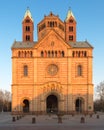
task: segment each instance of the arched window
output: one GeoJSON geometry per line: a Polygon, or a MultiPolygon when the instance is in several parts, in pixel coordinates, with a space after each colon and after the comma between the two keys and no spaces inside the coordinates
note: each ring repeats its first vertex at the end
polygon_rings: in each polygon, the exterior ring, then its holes
{"type": "Polygon", "coordinates": [[[62,51],[62,57],[64,57],[64,51],[62,51]]]}
{"type": "Polygon", "coordinates": [[[69,35],[69,40],[72,41],[73,41],[73,35],[69,35]]]}
{"type": "Polygon", "coordinates": [[[21,52],[19,50],[18,55],[19,59],[21,56],[21,52]]]}
{"type": "Polygon", "coordinates": [[[25,50],[24,55],[25,58],[27,56],[27,52],[25,50]]]}
{"type": "Polygon", "coordinates": [[[57,51],[55,51],[55,57],[57,57],[57,51]]]}
{"type": "Polygon", "coordinates": [[[80,57],[80,50],[78,53],[78,57],[80,57]]]}
{"type": "Polygon", "coordinates": [[[30,53],[30,57],[33,57],[33,54],[31,50],[30,53]]]}
{"type": "Polygon", "coordinates": [[[54,57],[54,51],[50,52],[52,53],[52,57],[54,57]]]}
{"type": "Polygon", "coordinates": [[[48,51],[48,57],[50,57],[50,51],[48,51]]]}
{"type": "Polygon", "coordinates": [[[30,35],[26,35],[26,41],[30,41],[30,35]]]}
{"type": "Polygon", "coordinates": [[[28,76],[28,66],[26,64],[24,67],[24,76],[28,76]]]}
{"type": "Polygon", "coordinates": [[[45,52],[41,51],[41,57],[44,57],[44,53],[45,52]]]}
{"type": "Polygon", "coordinates": [[[51,21],[50,23],[50,27],[53,27],[53,23],[51,21]]]}
{"type": "Polygon", "coordinates": [[[73,58],[75,56],[75,52],[73,50],[72,55],[73,58]]]}
{"type": "Polygon", "coordinates": [[[49,20],[48,22],[48,28],[50,25],[49,20]]]}
{"type": "Polygon", "coordinates": [[[30,26],[26,26],[26,31],[30,31],[30,26]]]}
{"type": "Polygon", "coordinates": [[[24,57],[24,52],[22,50],[21,55],[21,57],[24,57]]]}
{"type": "Polygon", "coordinates": [[[71,19],[68,21],[71,23],[73,23],[73,20],[71,19]]]}
{"type": "Polygon", "coordinates": [[[85,50],[84,52],[84,57],[88,56],[87,55],[87,52],[85,50]]]}
{"type": "Polygon", "coordinates": [[[82,76],[82,66],[80,65],[78,65],[77,72],[78,72],[78,76],[82,76]]]}
{"type": "Polygon", "coordinates": [[[69,26],[69,32],[73,32],[73,26],[69,26]]]}
{"type": "Polygon", "coordinates": [[[27,52],[27,56],[25,57],[30,57],[30,54],[28,50],[27,52]]]}
{"type": "Polygon", "coordinates": [[[25,22],[28,23],[31,21],[28,19],[27,18],[25,22]]]}

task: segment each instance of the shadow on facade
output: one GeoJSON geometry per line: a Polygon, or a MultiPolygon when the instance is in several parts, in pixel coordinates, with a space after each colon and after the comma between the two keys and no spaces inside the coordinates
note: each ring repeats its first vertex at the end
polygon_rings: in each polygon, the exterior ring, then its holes
{"type": "MultiPolygon", "coordinates": [[[[93,112],[93,108],[92,104],[89,104],[90,101],[88,101],[88,95],[79,95],[81,96],[75,95],[62,95],[59,93],[52,91],[54,92],[51,92],[44,97],[43,98],[43,94],[42,94],[35,98],[31,100],[30,101],[28,96],[22,99],[21,100],[20,105],[18,105],[14,108],[12,110],[12,114],[32,114],[36,115],[49,114],[92,114],[93,112]]],[[[89,97],[91,97],[94,95],[89,95],[89,97]]]]}

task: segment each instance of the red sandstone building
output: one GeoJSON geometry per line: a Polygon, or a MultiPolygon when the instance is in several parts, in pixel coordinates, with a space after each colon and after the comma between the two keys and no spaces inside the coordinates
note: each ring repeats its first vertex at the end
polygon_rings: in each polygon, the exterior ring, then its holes
{"type": "Polygon", "coordinates": [[[34,42],[34,22],[30,11],[27,9],[22,22],[22,30],[23,32],[22,37],[22,41],[15,41],[12,46],[12,112],[16,112],[41,113],[39,114],[46,113],[53,113],[62,112],[66,113],[79,112],[93,112],[93,94],[92,71],[92,65],[93,53],[92,55],[93,47],[86,41],[76,41],[76,20],[71,10],[68,11],[66,18],[64,22],[57,16],[51,12],[48,16],[44,16],[44,18],[39,22],[37,26],[38,40],[34,42]]]}

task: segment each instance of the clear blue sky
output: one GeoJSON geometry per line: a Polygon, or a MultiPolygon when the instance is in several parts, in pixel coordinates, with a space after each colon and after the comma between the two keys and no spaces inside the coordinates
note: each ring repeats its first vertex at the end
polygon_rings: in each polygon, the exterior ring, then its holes
{"type": "Polygon", "coordinates": [[[37,40],[37,24],[43,19],[44,15],[48,15],[51,10],[54,14],[59,15],[60,19],[65,20],[68,9],[71,7],[72,10],[77,21],[77,41],[83,41],[87,39],[94,48],[93,55],[94,56],[93,63],[93,82],[95,86],[104,80],[104,29],[104,0],[0,0],[0,51],[0,89],[7,90],[11,91],[12,76],[11,75],[11,47],[15,39],[18,41],[22,41],[22,20],[26,10],[28,6],[29,7],[33,17],[34,21],[35,31],[34,36],[34,40],[37,40]]]}

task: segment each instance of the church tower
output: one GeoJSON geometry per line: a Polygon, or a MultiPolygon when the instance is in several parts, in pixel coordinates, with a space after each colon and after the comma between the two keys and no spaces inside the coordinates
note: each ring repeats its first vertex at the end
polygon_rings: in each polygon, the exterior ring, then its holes
{"type": "Polygon", "coordinates": [[[76,20],[71,10],[68,10],[67,16],[65,20],[65,38],[66,42],[76,42],[76,20]]]}
{"type": "Polygon", "coordinates": [[[22,32],[23,30],[22,34],[22,38],[23,42],[24,42],[28,41],[33,42],[33,38],[34,28],[34,24],[33,19],[31,13],[29,9],[27,9],[24,16],[22,24],[22,32]]]}

